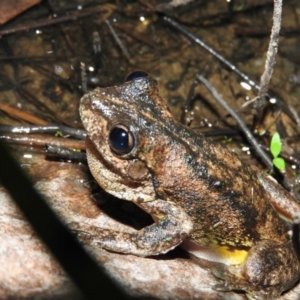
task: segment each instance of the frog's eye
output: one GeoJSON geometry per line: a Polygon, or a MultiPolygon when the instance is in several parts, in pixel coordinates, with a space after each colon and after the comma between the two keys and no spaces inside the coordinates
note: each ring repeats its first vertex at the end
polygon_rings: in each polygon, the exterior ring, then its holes
{"type": "Polygon", "coordinates": [[[140,71],[136,71],[132,73],[126,77],[125,82],[132,81],[132,80],[144,77],[148,77],[149,75],[147,73],[140,71]]]}
{"type": "Polygon", "coordinates": [[[128,154],[133,149],[135,140],[132,132],[125,126],[121,124],[115,124],[111,129],[109,133],[109,144],[111,148],[116,154],[120,154],[120,155],[124,154],[128,154]]]}

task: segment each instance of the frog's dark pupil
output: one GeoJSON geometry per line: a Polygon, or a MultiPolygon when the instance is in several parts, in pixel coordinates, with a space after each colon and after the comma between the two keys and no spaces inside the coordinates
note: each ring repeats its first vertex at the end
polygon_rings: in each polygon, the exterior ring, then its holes
{"type": "Polygon", "coordinates": [[[148,74],[142,71],[136,71],[132,73],[126,77],[125,82],[131,81],[135,79],[142,78],[140,77],[145,77],[149,76],[148,74]]]}
{"type": "Polygon", "coordinates": [[[109,138],[109,142],[112,149],[114,151],[119,154],[124,154],[128,153],[132,150],[133,146],[131,134],[123,128],[121,127],[115,127],[110,131],[109,138]]]}

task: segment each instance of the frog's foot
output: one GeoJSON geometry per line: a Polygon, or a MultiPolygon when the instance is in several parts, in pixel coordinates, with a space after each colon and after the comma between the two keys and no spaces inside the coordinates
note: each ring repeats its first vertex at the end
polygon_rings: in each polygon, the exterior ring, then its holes
{"type": "Polygon", "coordinates": [[[214,276],[223,280],[224,281],[216,285],[212,288],[217,291],[224,292],[235,290],[238,291],[246,291],[246,295],[249,300],[269,300],[276,299],[280,296],[281,292],[275,287],[265,287],[262,289],[257,288],[256,286],[244,278],[242,272],[244,268],[237,266],[229,266],[220,264],[217,268],[213,269],[212,272],[214,276]]]}
{"type": "Polygon", "coordinates": [[[300,266],[291,243],[289,242],[279,245],[271,241],[262,241],[255,246],[250,250],[246,259],[242,265],[233,265],[229,266],[224,264],[218,264],[212,272],[216,277],[224,280],[223,284],[219,284],[213,288],[219,291],[223,291],[238,290],[245,291],[248,298],[251,299],[268,299],[266,300],[276,299],[280,296],[282,292],[292,287],[295,282],[299,277],[300,273],[300,266]]]}
{"type": "Polygon", "coordinates": [[[90,225],[86,223],[73,223],[68,225],[76,234],[78,239],[82,241],[85,244],[93,246],[99,246],[111,251],[123,253],[133,254],[139,256],[150,256],[165,253],[177,246],[189,235],[193,227],[193,223],[183,209],[163,200],[157,200],[144,203],[139,203],[139,206],[156,218],[156,222],[155,223],[140,230],[135,232],[117,231],[113,229],[106,229],[90,225]]]}

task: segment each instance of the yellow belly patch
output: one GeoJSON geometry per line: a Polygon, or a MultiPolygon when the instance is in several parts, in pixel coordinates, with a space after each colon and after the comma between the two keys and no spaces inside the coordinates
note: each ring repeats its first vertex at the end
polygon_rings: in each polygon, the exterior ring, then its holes
{"type": "Polygon", "coordinates": [[[226,246],[215,244],[200,244],[186,238],[180,246],[188,252],[196,257],[207,260],[213,262],[222,263],[228,265],[239,265],[245,262],[247,258],[249,250],[245,250],[235,249],[234,246],[226,246]]]}
{"type": "Polygon", "coordinates": [[[222,257],[222,260],[226,261],[226,264],[231,265],[238,265],[243,263],[246,259],[248,255],[248,251],[244,250],[232,249],[227,246],[211,245],[211,248],[216,252],[222,257]]]}

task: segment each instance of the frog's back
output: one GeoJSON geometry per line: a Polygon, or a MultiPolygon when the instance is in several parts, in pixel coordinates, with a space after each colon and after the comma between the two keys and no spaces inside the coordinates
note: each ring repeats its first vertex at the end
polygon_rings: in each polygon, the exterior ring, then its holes
{"type": "Polygon", "coordinates": [[[241,162],[238,156],[222,145],[216,144],[173,120],[171,128],[176,130],[171,137],[167,135],[160,139],[159,149],[153,149],[154,152],[159,152],[165,159],[158,164],[154,164],[153,171],[156,175],[157,193],[167,200],[174,201],[183,207],[192,218],[195,224],[191,239],[205,244],[218,244],[249,249],[259,240],[270,239],[280,242],[289,240],[287,234],[290,226],[280,218],[270,203],[266,192],[259,182],[256,172],[248,165],[241,162]]]}

